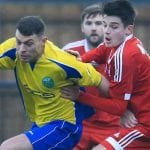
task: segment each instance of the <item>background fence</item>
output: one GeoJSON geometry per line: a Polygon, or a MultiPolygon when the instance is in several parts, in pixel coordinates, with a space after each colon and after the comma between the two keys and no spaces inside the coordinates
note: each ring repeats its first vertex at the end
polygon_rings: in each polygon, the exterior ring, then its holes
{"type": "MultiPolygon", "coordinates": [[[[10,37],[14,36],[15,30],[15,25],[17,20],[21,17],[27,15],[39,15],[43,18],[46,23],[47,27],[46,31],[49,38],[52,41],[60,47],[64,46],[67,43],[76,40],[81,39],[82,35],[80,31],[80,15],[83,8],[87,5],[97,2],[102,2],[98,0],[69,0],[71,1],[65,0],[55,0],[57,1],[51,0],[42,0],[40,3],[40,0],[28,1],[29,0],[22,1],[24,0],[0,0],[0,42],[10,37]]],[[[26,116],[18,91],[16,87],[14,76],[11,71],[0,71],[0,142],[7,138],[17,134],[29,128],[30,124],[26,116]]],[[[135,35],[139,37],[144,44],[148,52],[150,52],[150,15],[148,15],[150,11],[150,0],[132,0],[136,7],[138,12],[138,16],[136,22],[135,35]]]]}

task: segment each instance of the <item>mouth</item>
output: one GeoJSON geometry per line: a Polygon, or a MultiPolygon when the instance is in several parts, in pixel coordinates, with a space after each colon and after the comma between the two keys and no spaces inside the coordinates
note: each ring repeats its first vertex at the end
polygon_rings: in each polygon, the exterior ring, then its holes
{"type": "Polygon", "coordinates": [[[111,38],[107,37],[105,37],[104,40],[106,44],[110,44],[111,42],[111,38]]]}
{"type": "Polygon", "coordinates": [[[20,55],[21,60],[25,61],[29,58],[28,57],[27,55],[20,55]]]}
{"type": "Polygon", "coordinates": [[[95,41],[96,39],[96,42],[99,38],[100,37],[96,34],[91,34],[90,39],[95,41]]]}
{"type": "Polygon", "coordinates": [[[20,55],[22,59],[23,58],[27,58],[27,56],[25,55],[20,55]]]}
{"type": "Polygon", "coordinates": [[[95,34],[91,34],[91,37],[97,37],[99,35],[95,34]]]}

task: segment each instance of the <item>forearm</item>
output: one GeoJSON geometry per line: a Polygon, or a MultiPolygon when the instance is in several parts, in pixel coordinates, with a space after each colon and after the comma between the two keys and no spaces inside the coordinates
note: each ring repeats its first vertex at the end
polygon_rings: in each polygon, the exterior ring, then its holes
{"type": "Polygon", "coordinates": [[[121,116],[125,111],[127,107],[127,101],[116,99],[108,98],[94,96],[87,93],[81,92],[80,93],[80,94],[78,98],[78,101],[85,104],[95,108],[96,109],[98,109],[109,113],[114,115],[118,115],[121,116]]]}

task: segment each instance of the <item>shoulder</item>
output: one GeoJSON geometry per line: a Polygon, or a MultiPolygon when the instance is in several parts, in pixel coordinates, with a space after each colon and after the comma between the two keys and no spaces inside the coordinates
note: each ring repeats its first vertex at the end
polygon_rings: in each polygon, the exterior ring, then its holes
{"type": "Polygon", "coordinates": [[[136,64],[142,60],[143,60],[143,56],[144,58],[147,54],[146,50],[145,50],[143,45],[142,43],[138,38],[134,37],[128,41],[127,42],[125,45],[123,53],[124,62],[129,63],[129,64],[132,63],[136,63],[136,64]]]}
{"type": "Polygon", "coordinates": [[[106,51],[107,49],[111,50],[111,48],[106,46],[104,42],[103,42],[101,43],[100,43],[96,49],[98,50],[102,50],[106,51]]]}
{"type": "Polygon", "coordinates": [[[14,37],[10,38],[5,41],[1,43],[1,45],[5,45],[13,47],[16,46],[16,39],[17,38],[14,37]]]}
{"type": "Polygon", "coordinates": [[[48,40],[47,40],[45,44],[45,48],[44,52],[46,57],[50,59],[64,60],[68,58],[66,57],[71,57],[72,55],[64,51],[52,42],[48,40]]]}
{"type": "Polygon", "coordinates": [[[0,53],[1,57],[6,57],[12,59],[10,60],[15,60],[16,58],[16,38],[14,37],[12,38],[11,38],[7,40],[0,44],[0,53]]]}
{"type": "Polygon", "coordinates": [[[9,55],[13,55],[11,54],[15,55],[16,51],[16,38],[14,37],[12,38],[11,38],[5,41],[0,44],[0,53],[2,54],[8,52],[9,52],[9,55]]]}
{"type": "Polygon", "coordinates": [[[126,42],[125,47],[124,46],[125,52],[124,50],[125,54],[126,54],[130,56],[132,56],[136,54],[139,54],[143,51],[145,51],[142,43],[138,38],[134,37],[132,38],[126,42]]]}
{"type": "Polygon", "coordinates": [[[80,40],[72,42],[69,43],[64,46],[63,49],[71,49],[72,48],[85,46],[85,39],[81,40],[80,40]]]}
{"type": "Polygon", "coordinates": [[[60,48],[55,44],[51,41],[47,40],[45,43],[45,50],[48,51],[54,51],[52,50],[56,51],[59,50],[57,51],[62,51],[62,49],[60,48]]]}

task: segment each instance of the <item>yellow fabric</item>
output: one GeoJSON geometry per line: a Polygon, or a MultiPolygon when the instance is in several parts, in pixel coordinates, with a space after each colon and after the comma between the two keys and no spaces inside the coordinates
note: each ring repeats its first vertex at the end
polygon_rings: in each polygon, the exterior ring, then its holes
{"type": "Polygon", "coordinates": [[[89,64],[87,64],[77,61],[75,57],[63,51],[54,45],[51,41],[46,41],[44,53],[39,60],[35,63],[25,63],[20,61],[16,51],[15,44],[15,38],[13,38],[8,40],[0,45],[0,69],[15,69],[16,77],[21,94],[23,98],[25,107],[29,117],[32,122],[36,122],[38,125],[42,125],[51,121],[56,120],[64,120],[68,121],[72,123],[76,123],[75,109],[74,102],[60,97],[60,89],[65,86],[75,84],[73,83],[78,83],[82,86],[86,86],[93,85],[98,86],[101,80],[101,75],[89,64]]]}

